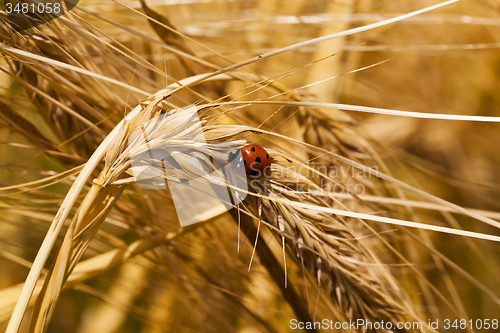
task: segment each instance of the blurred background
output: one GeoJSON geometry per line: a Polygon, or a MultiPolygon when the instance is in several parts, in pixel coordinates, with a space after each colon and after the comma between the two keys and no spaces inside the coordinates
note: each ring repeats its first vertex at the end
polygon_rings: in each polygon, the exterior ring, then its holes
{"type": "MultiPolygon", "coordinates": [[[[280,80],[291,89],[339,76],[296,92],[309,100],[429,113],[500,116],[500,0],[462,0],[456,3],[406,20],[369,31],[309,46],[249,65],[253,72],[271,77],[301,66],[311,65],[280,80]],[[350,71],[377,64],[357,72],[350,71]]],[[[262,269],[256,266],[241,286],[228,288],[233,277],[228,271],[227,281],[217,273],[212,276],[209,264],[192,279],[205,277],[200,290],[210,289],[211,301],[195,303],[202,308],[224,303],[218,318],[207,317],[210,311],[200,310],[204,315],[190,313],[192,306],[182,295],[196,298],[197,289],[188,290],[175,283],[165,284],[158,277],[171,276],[183,280],[182,270],[164,273],[162,266],[155,266],[155,255],[150,255],[123,266],[108,270],[63,292],[48,332],[235,332],[290,331],[288,323],[294,313],[262,269]],[[232,308],[234,300],[255,312],[232,308]]],[[[193,40],[184,42],[185,51],[219,66],[226,66],[292,44],[371,23],[433,5],[437,1],[335,0],[282,1],[148,0],[149,8],[169,19],[172,26],[193,40]],[[205,47],[215,50],[229,60],[213,54],[205,47]]],[[[345,112],[359,124],[359,131],[374,142],[374,147],[395,178],[464,207],[499,212],[500,154],[500,123],[435,120],[345,112]]],[[[11,190],[5,187],[29,182],[67,170],[66,166],[41,151],[14,130],[14,124],[3,119],[0,123],[0,186],[0,290],[22,282],[52,219],[73,178],[43,185],[26,195],[23,188],[11,190]]],[[[73,11],[112,46],[120,44],[176,79],[210,71],[185,62],[152,40],[160,40],[143,14],[144,10],[139,1],[81,1],[73,11]],[[103,17],[120,24],[108,23],[103,17]]],[[[474,278],[495,293],[500,293],[498,272],[499,248],[495,242],[466,240],[462,237],[431,233],[436,248],[474,278]]],[[[470,319],[498,318],[499,308],[492,296],[478,291],[477,285],[453,272],[445,279],[427,251],[416,248],[421,259],[420,268],[436,289],[443,289],[447,280],[454,285],[470,319]]],[[[62,142],[34,109],[31,98],[14,78],[3,71],[0,75],[1,100],[16,108],[16,112],[49,138],[62,142]]],[[[166,85],[165,78],[152,71],[137,75],[132,62],[128,73],[114,73],[106,67],[111,58],[96,51],[96,63],[101,72],[151,93],[166,85]]],[[[225,222],[221,220],[180,240],[177,245],[188,247],[192,239],[204,239],[203,248],[191,248],[190,256],[224,246],[229,254],[235,252],[235,244],[220,242],[211,236],[225,222]]],[[[110,115],[110,123],[117,123],[126,111],[145,98],[122,87],[114,91],[118,102],[110,115]]],[[[119,208],[114,222],[104,226],[103,238],[116,237],[111,241],[129,243],[135,240],[123,227],[123,214],[136,214],[124,206],[119,208]]],[[[278,115],[267,125],[280,133],[296,138],[301,128],[298,118],[283,122],[287,115],[278,115]]],[[[456,217],[464,229],[498,235],[498,230],[468,218],[456,217]]],[[[237,258],[222,258],[244,267],[253,248],[247,244],[237,258]]],[[[438,300],[427,309],[430,313],[439,308],[441,320],[454,316],[438,300]]],[[[425,212],[426,222],[446,221],[446,214],[425,212]]],[[[224,91],[236,91],[246,84],[239,81],[229,81],[224,91]]],[[[256,112],[250,118],[257,125],[270,115],[256,112]]],[[[88,250],[90,254],[103,252],[107,246],[97,243],[88,250]]],[[[82,148],[80,156],[88,158],[93,150],[82,148]]],[[[134,223],[145,223],[149,216],[139,216],[134,223]]],[[[300,270],[291,270],[291,276],[300,279],[300,270]]],[[[8,316],[3,315],[0,329],[5,327],[8,316]]],[[[228,238],[237,239],[233,227],[228,238]]],[[[85,161],[74,160],[75,167],[85,161]]],[[[213,264],[222,259],[213,257],[213,264]]]]}

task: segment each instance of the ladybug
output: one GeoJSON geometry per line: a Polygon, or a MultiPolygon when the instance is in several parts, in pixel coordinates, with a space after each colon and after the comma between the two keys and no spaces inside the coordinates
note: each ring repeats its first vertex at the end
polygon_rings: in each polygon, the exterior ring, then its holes
{"type": "Polygon", "coordinates": [[[262,147],[258,145],[254,144],[244,146],[241,150],[241,154],[242,156],[246,174],[254,176],[258,175],[262,175],[266,170],[270,168],[271,160],[270,162],[270,157],[266,150],[262,147]]]}
{"type": "Polygon", "coordinates": [[[230,154],[229,159],[230,163],[235,163],[237,171],[244,168],[246,175],[256,176],[260,176],[264,174],[270,167],[271,162],[270,157],[266,150],[262,147],[258,145],[254,144],[250,144],[241,148],[241,150],[234,152],[230,154]],[[241,161],[243,162],[243,166],[241,166],[241,161]],[[240,159],[236,160],[238,156],[240,159]]]}

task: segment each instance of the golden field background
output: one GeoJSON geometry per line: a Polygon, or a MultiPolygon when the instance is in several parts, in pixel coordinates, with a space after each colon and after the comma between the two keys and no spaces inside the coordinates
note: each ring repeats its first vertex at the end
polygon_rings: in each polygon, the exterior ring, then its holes
{"type": "MultiPolygon", "coordinates": [[[[107,85],[109,91],[92,88],[91,78],[82,85],[94,98],[89,106],[99,111],[90,120],[107,134],[144,96],[126,88],[132,86],[151,94],[176,80],[211,71],[210,66],[177,57],[157,40],[221,67],[303,41],[368,24],[438,3],[433,1],[185,1],[146,1],[151,9],[169,19],[174,28],[193,40],[158,35],[144,17],[140,1],[82,1],[73,11],[77,21],[107,45],[101,49],[83,34],[57,39],[61,43],[78,40],[72,47],[88,51],[92,62],[74,61],[87,69],[122,82],[123,86],[107,85]],[[170,80],[130,59],[145,61],[171,76],[170,80]],[[120,53],[115,50],[129,49],[131,54],[120,53]],[[104,22],[102,16],[119,24],[104,22]]],[[[269,78],[308,64],[308,66],[278,81],[289,90],[336,77],[294,92],[304,100],[430,113],[491,116],[500,116],[500,1],[461,0],[445,7],[369,31],[305,47],[244,66],[244,71],[269,78]]],[[[283,297],[280,290],[257,259],[248,274],[247,270],[254,244],[242,241],[240,254],[236,249],[237,230],[231,215],[223,214],[165,245],[157,252],[150,250],[115,267],[104,270],[62,292],[47,332],[290,332],[289,322],[297,308],[283,297]]],[[[385,164],[392,177],[463,207],[492,212],[499,212],[500,153],[499,123],[423,119],[323,109],[333,117],[343,149],[356,152],[360,142],[369,142],[373,150],[373,161],[385,164]]],[[[0,132],[0,181],[0,290],[23,283],[47,230],[76,175],[50,182],[7,188],[54,175],[86,162],[105,135],[81,136],[62,148],[72,162],[60,162],[2,117],[0,132]]],[[[407,228],[413,234],[429,241],[450,261],[440,260],[422,245],[406,246],[406,239],[392,227],[376,230],[396,235],[389,242],[467,319],[499,318],[499,248],[496,242],[407,228]]],[[[155,192],[138,199],[136,190],[125,191],[82,259],[86,259],[137,240],[156,228],[175,231],[178,224],[170,202],[155,192]]],[[[49,122],[59,114],[41,115],[33,98],[12,75],[3,52],[0,101],[8,105],[56,145],[85,129],[62,117],[57,127],[49,122]]],[[[275,114],[277,106],[255,104],[220,122],[260,126],[301,141],[312,130],[304,115],[290,117],[290,108],[275,114]]],[[[457,319],[457,315],[411,270],[382,249],[380,256],[393,264],[387,265],[426,319],[457,319]]],[[[469,217],[419,208],[409,213],[402,206],[380,207],[378,213],[412,221],[464,229],[498,236],[497,230],[469,217]]],[[[313,276],[303,277],[300,262],[288,252],[288,278],[310,310],[315,308],[317,292],[313,276]]],[[[220,90],[237,98],[250,83],[235,79],[196,90],[207,98],[216,99],[220,90]]],[[[282,151],[304,161],[313,158],[308,150],[268,137],[261,144],[282,151]]],[[[264,228],[260,236],[280,261],[281,242],[273,242],[273,233],[264,228]]],[[[333,318],[328,302],[319,301],[314,318],[333,318]]],[[[41,51],[46,56],[64,62],[57,44],[41,51]]],[[[201,101],[200,97],[185,91],[178,94],[178,103],[201,101]]],[[[260,89],[243,99],[254,100],[268,96],[260,89]]],[[[0,330],[7,327],[8,315],[0,310],[0,330]]],[[[380,185],[388,198],[396,195],[391,185],[380,185]]],[[[39,88],[55,94],[51,87],[38,78],[39,88]]],[[[408,200],[423,200],[415,194],[403,191],[408,200]]],[[[30,37],[19,37],[19,45],[30,45],[30,37]]],[[[29,321],[25,319],[20,331],[27,331],[29,321]]],[[[56,259],[53,250],[46,268],[56,259]]],[[[353,159],[370,160],[355,153],[353,159]]],[[[78,88],[67,85],[68,92],[78,88]]]]}

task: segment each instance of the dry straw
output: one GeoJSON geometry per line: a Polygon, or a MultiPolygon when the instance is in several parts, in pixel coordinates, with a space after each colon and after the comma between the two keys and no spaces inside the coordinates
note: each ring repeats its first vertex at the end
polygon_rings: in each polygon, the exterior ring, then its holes
{"type": "MultiPolygon", "coordinates": [[[[498,228],[498,214],[462,208],[394,178],[377,152],[377,146],[343,110],[449,120],[498,122],[498,117],[440,115],[315,102],[280,82],[314,63],[271,78],[243,70],[243,67],[318,43],[384,26],[456,2],[447,2],[357,28],[301,42],[223,67],[198,58],[185,42],[191,40],[173,28],[170,21],[141,2],[143,13],[124,5],[126,12],[149,19],[161,42],[136,29],[96,13],[83,6],[54,21],[23,34],[11,33],[6,16],[1,16],[2,35],[12,37],[0,44],[4,60],[2,71],[16,80],[32,103],[33,110],[45,121],[54,140],[17,114],[15,101],[7,98],[0,105],[1,120],[69,171],[37,181],[2,188],[3,197],[26,192],[33,201],[40,198],[39,190],[56,182],[68,183],[68,177],[78,174],[64,198],[56,200],[60,205],[32,264],[7,254],[8,259],[31,268],[25,282],[0,291],[0,319],[9,321],[7,333],[19,332],[24,315],[31,309],[30,332],[46,332],[62,290],[72,288],[122,304],[122,308],[154,326],[156,310],[141,312],[132,305],[140,293],[123,294],[116,284],[107,298],[82,283],[122,265],[120,281],[132,274],[137,288],[155,290],[147,272],[162,275],[161,285],[168,291],[176,284],[200,305],[194,317],[205,318],[211,313],[214,330],[232,331],[231,312],[235,303],[242,318],[265,331],[283,331],[284,323],[260,313],[241,295],[251,295],[251,281],[244,263],[250,261],[251,272],[264,266],[267,278],[299,319],[307,322],[323,317],[342,321],[361,319],[373,322],[423,322],[423,327],[406,331],[432,332],[425,324],[431,311],[420,304],[435,305],[438,298],[458,318],[468,318],[445,265],[464,277],[497,303],[499,299],[491,290],[436,250],[425,229],[472,238],[500,241],[498,236],[462,230],[457,223],[446,226],[418,220],[413,209],[418,207],[462,214],[498,228]],[[179,175],[193,180],[226,164],[230,152],[253,138],[267,147],[273,158],[271,177],[250,180],[248,191],[238,190],[247,197],[227,215],[222,205],[193,218],[206,222],[178,229],[171,197],[165,192],[152,194],[135,186],[130,158],[157,147],[190,148],[166,169],[160,160],[150,172],[169,182],[181,182],[179,175]],[[184,67],[186,78],[178,81],[132,50],[136,41],[144,41],[173,53],[184,67]],[[269,120],[283,108],[300,123],[300,138],[263,128],[251,111],[278,105],[280,109],[269,112],[269,120]],[[416,245],[424,247],[441,271],[451,300],[425,277],[419,264],[416,245]],[[129,35],[130,45],[125,45],[94,25],[93,20],[102,20],[129,35]],[[364,175],[346,174],[336,178],[314,167],[314,163],[323,164],[327,169],[349,167],[364,175]],[[127,243],[105,226],[113,225],[136,238],[127,243]],[[96,240],[105,240],[114,247],[88,255],[96,240]],[[383,203],[395,215],[381,216],[372,202],[383,203]],[[417,194],[434,203],[406,200],[407,193],[417,194]],[[244,260],[238,257],[240,232],[249,240],[241,248],[244,260]],[[212,263],[214,251],[224,258],[208,269],[203,262],[212,263]],[[166,88],[150,77],[151,73],[171,83],[166,88]],[[359,196],[353,189],[359,183],[367,193],[359,196]],[[44,266],[52,252],[57,252],[49,269],[44,266]],[[325,190],[325,186],[340,186],[342,193],[325,190]],[[229,89],[231,81],[243,85],[239,91],[229,89]],[[201,129],[193,125],[193,115],[200,116],[201,129]],[[212,222],[232,220],[231,228],[212,222]],[[196,102],[195,111],[180,107],[196,102]],[[234,241],[237,232],[238,248],[226,247],[234,241]],[[65,232],[62,242],[56,242],[63,228],[65,232]],[[137,105],[124,114],[129,102],[137,105]],[[406,227],[418,228],[418,233],[410,232],[406,227]],[[150,139],[145,143],[137,132],[150,139]],[[158,116],[170,115],[157,123],[158,116]],[[398,272],[399,265],[407,272],[398,272]]],[[[215,172],[203,180],[215,187],[227,187],[224,174],[215,172]]],[[[117,314],[106,326],[103,331],[117,331],[125,317],[117,314]]],[[[97,310],[96,318],[107,318],[108,309],[97,310]]],[[[220,52],[206,48],[210,52],[228,61],[220,52]]],[[[174,298],[168,308],[176,314],[174,298]]],[[[187,323],[185,329],[197,330],[187,323]]]]}

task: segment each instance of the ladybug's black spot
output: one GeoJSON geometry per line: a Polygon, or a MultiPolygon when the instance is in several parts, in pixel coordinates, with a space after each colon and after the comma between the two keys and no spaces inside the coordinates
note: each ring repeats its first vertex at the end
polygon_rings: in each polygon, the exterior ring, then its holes
{"type": "Polygon", "coordinates": [[[251,150],[253,152],[257,151],[256,150],[255,147],[252,147],[251,150]]]}
{"type": "Polygon", "coordinates": [[[258,165],[262,164],[260,163],[262,162],[260,157],[258,157],[255,159],[255,163],[258,165]]]}
{"type": "Polygon", "coordinates": [[[266,153],[266,158],[269,159],[269,155],[270,154],[266,153]]]}

